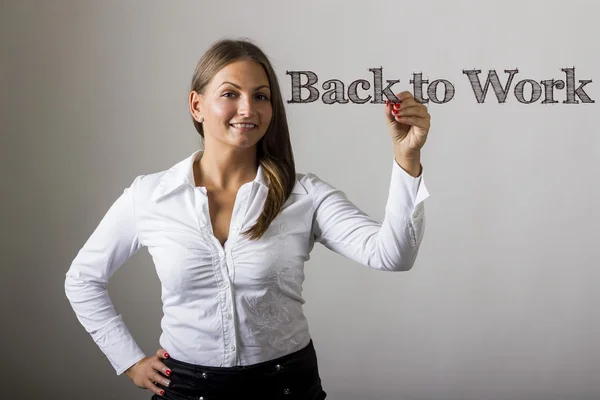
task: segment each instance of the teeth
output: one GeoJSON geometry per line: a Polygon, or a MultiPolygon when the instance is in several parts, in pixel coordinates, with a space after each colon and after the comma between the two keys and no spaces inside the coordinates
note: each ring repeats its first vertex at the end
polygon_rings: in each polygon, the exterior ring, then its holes
{"type": "Polygon", "coordinates": [[[232,126],[240,128],[252,128],[256,126],[253,124],[232,124],[232,126]]]}

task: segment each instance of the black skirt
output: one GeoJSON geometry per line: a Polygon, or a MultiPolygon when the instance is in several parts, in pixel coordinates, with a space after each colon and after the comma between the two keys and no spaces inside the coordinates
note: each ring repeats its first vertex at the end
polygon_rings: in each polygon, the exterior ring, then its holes
{"type": "Polygon", "coordinates": [[[305,348],[280,358],[257,364],[246,366],[224,367],[214,367],[195,365],[170,358],[161,361],[173,371],[170,378],[172,384],[168,387],[158,384],[156,385],[166,392],[163,396],[153,395],[151,400],[208,400],[253,399],[269,400],[282,399],[323,400],[327,395],[321,385],[321,381],[318,370],[316,354],[312,340],[305,348]]]}

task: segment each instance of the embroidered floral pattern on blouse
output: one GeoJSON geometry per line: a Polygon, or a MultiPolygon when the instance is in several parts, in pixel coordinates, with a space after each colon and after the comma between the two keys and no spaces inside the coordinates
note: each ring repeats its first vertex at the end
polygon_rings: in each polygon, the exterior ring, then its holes
{"type": "Polygon", "coordinates": [[[276,241],[268,252],[266,259],[270,261],[270,270],[266,285],[266,291],[263,296],[255,297],[244,296],[247,309],[252,316],[249,320],[249,328],[252,335],[257,338],[258,343],[268,342],[273,349],[282,350],[288,349],[290,344],[299,345],[299,341],[295,338],[289,336],[289,329],[285,329],[295,320],[304,319],[303,315],[298,311],[295,305],[290,306],[291,300],[282,295],[282,290],[291,283],[297,282],[300,277],[300,271],[292,267],[290,260],[282,260],[282,256],[285,252],[287,244],[284,224],[279,224],[276,241]]]}

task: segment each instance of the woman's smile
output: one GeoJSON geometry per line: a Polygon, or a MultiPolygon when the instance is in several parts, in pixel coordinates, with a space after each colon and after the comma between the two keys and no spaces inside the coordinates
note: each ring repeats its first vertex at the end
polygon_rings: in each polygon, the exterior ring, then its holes
{"type": "Polygon", "coordinates": [[[248,132],[252,130],[257,128],[257,126],[256,124],[246,123],[233,123],[229,125],[239,131],[244,132],[248,132]]]}

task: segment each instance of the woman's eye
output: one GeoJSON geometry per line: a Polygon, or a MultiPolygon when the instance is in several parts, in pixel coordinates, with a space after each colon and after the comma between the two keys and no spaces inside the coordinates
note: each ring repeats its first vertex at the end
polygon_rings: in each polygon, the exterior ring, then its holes
{"type": "MultiPolygon", "coordinates": [[[[237,96],[237,94],[232,92],[226,92],[221,95],[224,97],[233,97],[237,96]]],[[[261,100],[264,100],[269,101],[269,97],[263,94],[258,94],[256,97],[261,100]]]]}

